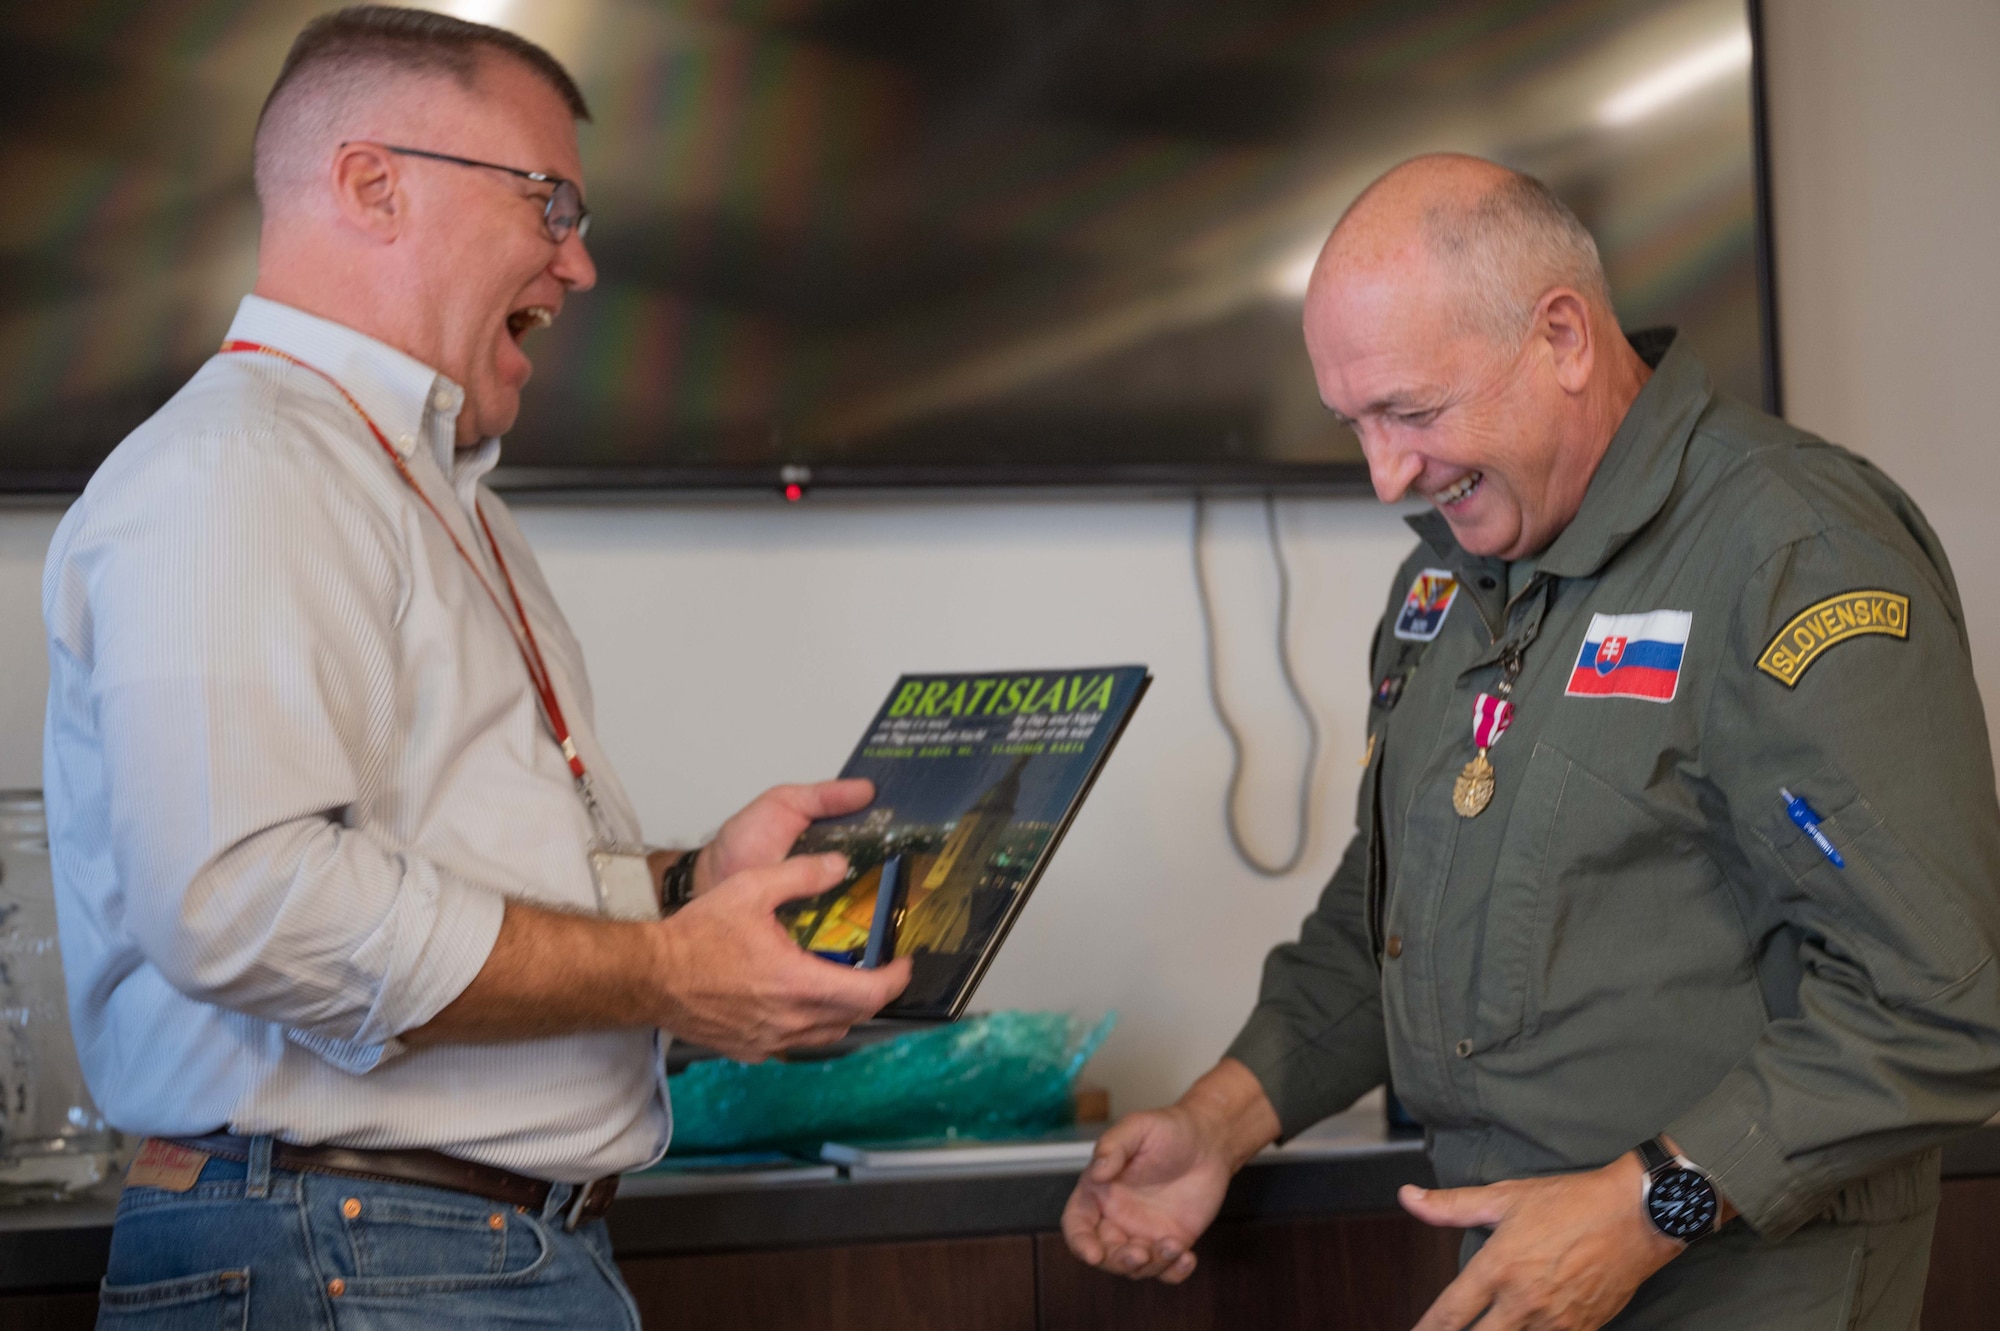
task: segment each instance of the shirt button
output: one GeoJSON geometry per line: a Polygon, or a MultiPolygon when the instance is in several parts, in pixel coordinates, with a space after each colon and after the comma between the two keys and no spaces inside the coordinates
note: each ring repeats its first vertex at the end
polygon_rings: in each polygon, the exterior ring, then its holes
{"type": "Polygon", "coordinates": [[[1391,934],[1386,941],[1385,948],[1386,955],[1391,959],[1399,958],[1403,951],[1403,941],[1400,936],[1391,934]]]}
{"type": "Polygon", "coordinates": [[[1470,1056],[1473,1051],[1473,1042],[1469,1039],[1462,1039],[1455,1045],[1455,1053],[1462,1058],[1470,1056]]]}
{"type": "Polygon", "coordinates": [[[397,443],[401,449],[407,450],[413,447],[415,442],[413,434],[405,433],[398,436],[397,443]]]}
{"type": "Polygon", "coordinates": [[[446,390],[441,389],[434,394],[433,405],[439,411],[450,411],[457,405],[452,394],[446,390]]]}

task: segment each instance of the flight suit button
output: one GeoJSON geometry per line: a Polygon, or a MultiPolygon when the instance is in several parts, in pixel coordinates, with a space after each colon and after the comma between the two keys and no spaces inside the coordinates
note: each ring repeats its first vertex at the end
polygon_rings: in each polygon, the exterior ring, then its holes
{"type": "Polygon", "coordinates": [[[1403,941],[1399,935],[1392,934],[1387,938],[1385,946],[1385,954],[1391,959],[1399,958],[1403,951],[1403,941]]]}
{"type": "Polygon", "coordinates": [[[1455,1053],[1462,1058],[1470,1056],[1473,1051],[1473,1043],[1469,1038],[1458,1041],[1455,1047],[1455,1053]]]}

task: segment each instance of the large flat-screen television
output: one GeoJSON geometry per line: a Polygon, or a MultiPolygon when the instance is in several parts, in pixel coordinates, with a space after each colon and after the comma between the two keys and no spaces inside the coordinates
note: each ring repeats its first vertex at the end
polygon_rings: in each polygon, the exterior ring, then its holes
{"type": "MultiPolygon", "coordinates": [[[[1488,155],[1548,179],[1599,237],[1625,325],[1679,324],[1727,391],[1776,404],[1752,31],[1745,0],[529,0],[452,0],[431,6],[515,29],[547,46],[576,73],[596,114],[582,134],[600,285],[529,342],[538,368],[494,481],[507,489],[629,491],[817,486],[1341,486],[1363,477],[1357,444],[1319,404],[1298,331],[1303,276],[1331,221],[1372,176],[1406,155],[1444,148],[1488,155]]],[[[73,492],[120,437],[164,401],[214,349],[254,272],[258,217],[249,177],[251,127],[291,36],[326,4],[299,0],[128,0],[122,3],[0,6],[0,270],[12,299],[0,322],[0,492],[73,492]]]]}

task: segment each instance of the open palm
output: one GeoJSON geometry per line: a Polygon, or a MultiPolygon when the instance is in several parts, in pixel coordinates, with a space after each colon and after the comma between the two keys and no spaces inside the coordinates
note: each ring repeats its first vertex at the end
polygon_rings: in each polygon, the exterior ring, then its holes
{"type": "Polygon", "coordinates": [[[1064,1211],[1063,1230],[1070,1249],[1085,1263],[1135,1278],[1157,1277],[1170,1284],[1185,1280],[1195,1269],[1192,1245],[1216,1216],[1232,1174],[1230,1163],[1209,1145],[1185,1111],[1170,1108],[1130,1115],[1106,1132],[1064,1211]]]}

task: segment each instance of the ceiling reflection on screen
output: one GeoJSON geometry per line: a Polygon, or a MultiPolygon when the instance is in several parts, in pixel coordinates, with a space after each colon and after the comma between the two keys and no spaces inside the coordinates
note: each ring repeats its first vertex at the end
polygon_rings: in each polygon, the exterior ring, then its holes
{"type": "MultiPolygon", "coordinates": [[[[504,457],[517,482],[548,468],[759,474],[784,461],[838,469],[1290,465],[1311,473],[1359,454],[1318,401],[1297,329],[1304,278],[1329,224],[1368,180],[1401,158],[1430,149],[1478,152],[1548,179],[1598,236],[1626,326],[1679,324],[1726,391],[1763,398],[1748,28],[1741,0],[1116,0],[1054,5],[1027,0],[454,1],[433,7],[522,30],[574,69],[597,116],[582,132],[600,285],[528,344],[538,367],[504,457]]],[[[10,6],[0,23],[0,167],[0,265],[17,295],[0,328],[0,478],[84,473],[209,355],[254,273],[257,216],[248,177],[250,127],[291,36],[320,5],[279,0],[139,0],[124,6],[10,6]]]]}

